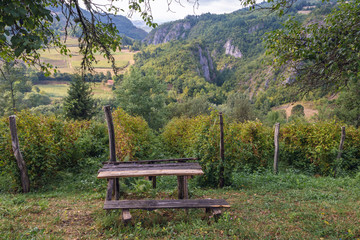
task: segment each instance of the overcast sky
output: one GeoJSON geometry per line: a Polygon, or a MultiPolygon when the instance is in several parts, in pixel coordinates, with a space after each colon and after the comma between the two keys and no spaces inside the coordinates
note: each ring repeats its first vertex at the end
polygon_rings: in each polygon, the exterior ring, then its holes
{"type": "MultiPolygon", "coordinates": [[[[170,6],[171,11],[168,11],[168,7],[167,0],[156,0],[152,1],[150,0],[152,9],[153,16],[156,23],[160,23],[182,19],[188,15],[200,15],[208,12],[217,14],[230,13],[239,9],[242,7],[239,0],[199,0],[199,5],[197,9],[193,9],[193,3],[191,3],[186,0],[181,0],[182,6],[173,0],[172,4],[170,6]]],[[[117,3],[125,10],[125,14],[128,10],[128,1],[124,0],[117,3]]],[[[141,19],[139,15],[135,15],[130,18],[132,20],[139,20],[141,19]]]]}

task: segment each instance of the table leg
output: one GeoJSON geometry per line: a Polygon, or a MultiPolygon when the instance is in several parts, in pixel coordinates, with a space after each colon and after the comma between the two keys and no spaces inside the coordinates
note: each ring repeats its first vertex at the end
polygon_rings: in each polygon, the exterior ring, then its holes
{"type": "Polygon", "coordinates": [[[156,176],[152,176],[152,183],[153,189],[156,189],[156,176]]]}
{"type": "Polygon", "coordinates": [[[108,183],[107,187],[106,198],[107,201],[111,201],[112,200],[112,196],[114,187],[114,179],[108,179],[108,183]]]}
{"type": "Polygon", "coordinates": [[[119,178],[116,178],[114,182],[114,190],[115,200],[119,200],[120,196],[120,189],[119,178]]]}
{"type": "Polygon", "coordinates": [[[188,187],[187,176],[178,176],[178,198],[181,199],[188,199],[188,187]]]}

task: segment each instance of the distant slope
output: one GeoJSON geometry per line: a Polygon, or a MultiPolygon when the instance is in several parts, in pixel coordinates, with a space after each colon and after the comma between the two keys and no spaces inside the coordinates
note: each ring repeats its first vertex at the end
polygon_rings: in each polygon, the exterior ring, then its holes
{"type": "MultiPolygon", "coordinates": [[[[264,11],[251,12],[245,8],[229,14],[204,14],[200,16],[189,16],[185,19],[163,24],[151,31],[142,42],[148,46],[135,56],[135,66],[145,71],[155,69],[163,80],[169,84],[170,95],[178,101],[191,97],[206,95],[209,101],[216,104],[224,103],[228,94],[235,91],[242,93],[255,100],[261,99],[261,104],[265,103],[267,109],[286,102],[295,95],[284,88],[284,84],[293,80],[291,72],[285,70],[277,72],[265,62],[270,62],[272,56],[266,56],[263,41],[267,32],[280,28],[282,22],[286,20],[288,16],[281,17],[264,11]],[[285,82],[279,80],[280,76],[284,76],[285,82]],[[264,95],[264,91],[269,93],[264,95]]],[[[315,17],[310,12],[316,15],[322,3],[313,4],[306,1],[298,1],[287,14],[293,16],[300,21],[304,21],[310,17],[315,17]],[[299,12],[307,9],[306,14],[299,12]]]]}
{"type": "MultiPolygon", "coordinates": [[[[138,28],[127,18],[123,16],[110,14],[111,15],[109,15],[113,22],[116,26],[120,34],[122,34],[133,39],[140,40],[144,39],[147,35],[147,32],[142,29],[138,28]]],[[[60,22],[55,22],[55,26],[60,32],[64,30],[65,24],[65,17],[63,16],[60,8],[51,8],[49,9],[60,17],[60,22]]],[[[85,17],[90,17],[90,13],[86,10],[82,8],[85,17]]],[[[105,22],[108,19],[105,17],[101,17],[100,19],[105,22]]]]}

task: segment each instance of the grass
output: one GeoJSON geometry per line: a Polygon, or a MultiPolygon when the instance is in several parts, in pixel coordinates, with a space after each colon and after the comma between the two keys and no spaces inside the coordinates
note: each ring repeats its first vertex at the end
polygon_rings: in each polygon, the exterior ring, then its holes
{"type": "MultiPolygon", "coordinates": [[[[59,99],[61,99],[67,96],[67,91],[70,85],[66,84],[62,84],[54,83],[52,84],[39,84],[37,85],[41,91],[49,95],[52,100],[59,99]]],[[[113,95],[112,89],[101,83],[93,83],[95,84],[90,84],[93,89],[94,97],[96,98],[103,99],[107,99],[112,97],[113,95]]]]}
{"type": "MultiPolygon", "coordinates": [[[[286,173],[275,176],[269,173],[257,174],[238,174],[234,176],[234,186],[223,189],[198,188],[195,179],[190,180],[190,194],[192,198],[224,198],[231,204],[231,208],[224,211],[223,215],[217,221],[200,209],[191,209],[187,215],[184,210],[157,210],[153,211],[135,210],[130,211],[133,217],[131,224],[124,226],[120,219],[120,211],[107,212],[101,209],[104,202],[106,180],[97,180],[94,174],[77,174],[65,173],[62,179],[44,189],[26,195],[4,193],[0,195],[0,238],[7,239],[360,239],[360,190],[358,186],[360,182],[360,177],[354,178],[317,178],[291,173],[286,173]]],[[[140,180],[130,183],[128,179],[122,185],[126,199],[155,198],[159,199],[168,198],[176,198],[176,177],[161,177],[158,181],[158,188],[155,192],[152,188],[142,192],[136,186],[145,182],[140,180]]]]}
{"type": "MultiPolygon", "coordinates": [[[[81,66],[82,57],[79,53],[78,43],[76,38],[69,37],[66,42],[68,48],[72,57],[61,55],[58,49],[52,48],[45,50],[41,55],[41,61],[52,64],[53,66],[57,67],[57,70],[64,73],[75,73],[77,68],[81,66]]],[[[113,53],[117,67],[123,68],[134,63],[133,56],[136,53],[123,49],[121,52],[119,51],[113,53]]],[[[100,54],[96,52],[95,57],[99,62],[96,64],[94,64],[94,70],[97,72],[101,72],[105,73],[111,69],[111,64],[100,54]]]]}

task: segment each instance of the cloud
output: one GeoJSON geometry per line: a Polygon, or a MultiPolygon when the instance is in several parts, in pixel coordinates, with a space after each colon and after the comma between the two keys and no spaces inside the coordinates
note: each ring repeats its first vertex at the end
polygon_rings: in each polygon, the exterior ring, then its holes
{"type": "MultiPolygon", "coordinates": [[[[200,15],[206,13],[211,13],[218,14],[229,13],[237,10],[242,8],[239,0],[199,0],[199,6],[195,9],[193,1],[181,0],[181,5],[173,0],[169,7],[166,0],[156,0],[154,1],[150,1],[151,6],[154,19],[155,22],[160,23],[171,21],[184,18],[188,15],[200,15]]],[[[126,1],[119,1],[120,6],[125,10],[125,14],[128,10],[128,6],[126,1]]],[[[139,14],[134,14],[131,20],[137,20],[141,19],[139,14]]]]}

